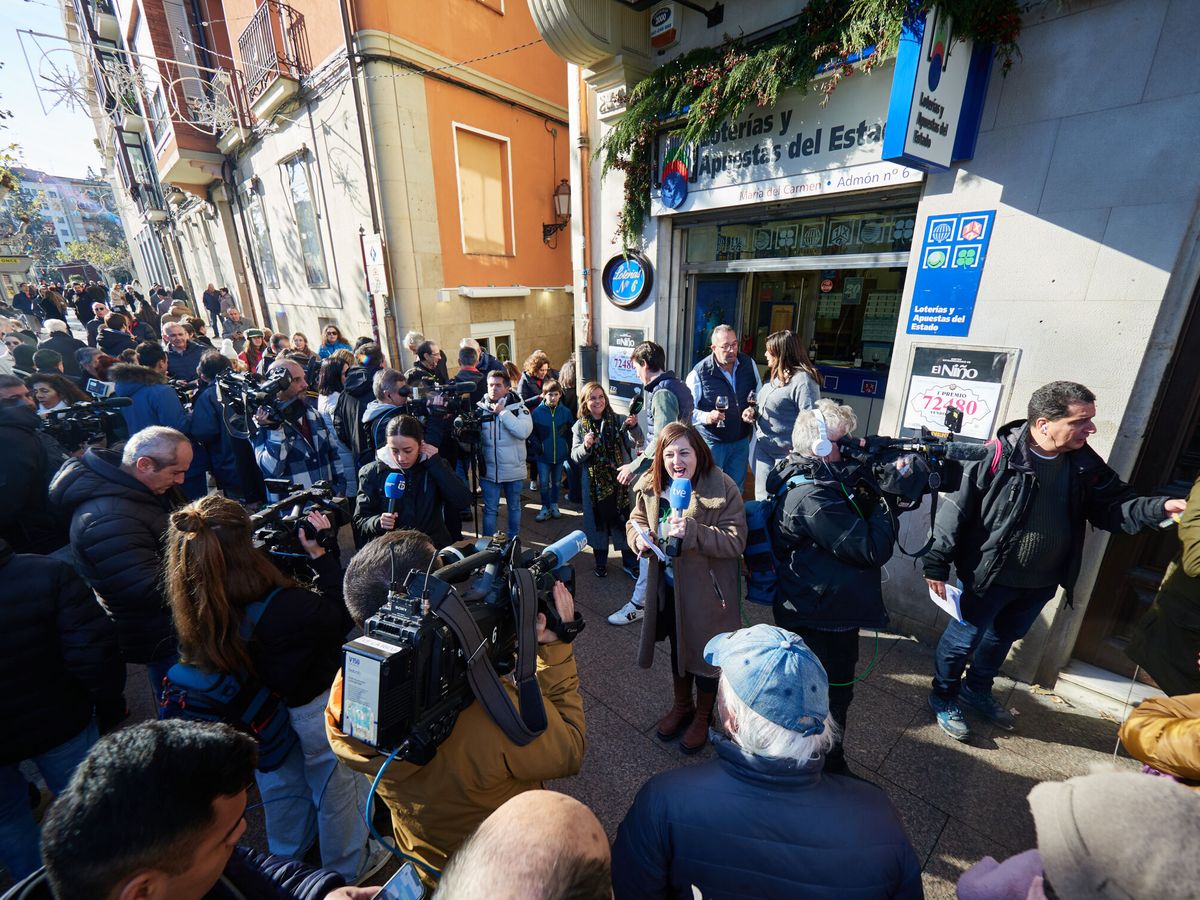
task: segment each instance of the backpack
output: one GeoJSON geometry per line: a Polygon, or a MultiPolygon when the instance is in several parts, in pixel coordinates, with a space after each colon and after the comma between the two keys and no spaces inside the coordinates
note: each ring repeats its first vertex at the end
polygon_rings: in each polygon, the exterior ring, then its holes
{"type": "Polygon", "coordinates": [[[782,490],[766,500],[755,500],[745,503],[747,527],[747,541],[743,556],[747,571],[747,599],[754,603],[762,605],[773,605],[778,583],[777,561],[770,541],[770,524],[779,505],[790,489],[796,485],[808,480],[806,475],[794,475],[787,481],[782,490]]]}
{"type": "MultiPolygon", "coordinates": [[[[159,719],[181,718],[194,721],[223,722],[249,734],[257,740],[259,747],[258,770],[265,772],[273,771],[282,765],[299,739],[290,724],[289,711],[281,696],[252,678],[204,671],[189,664],[177,663],[167,672],[159,712],[159,719]]],[[[239,631],[242,640],[248,641],[269,603],[282,589],[277,587],[265,599],[248,605],[239,631]]]]}

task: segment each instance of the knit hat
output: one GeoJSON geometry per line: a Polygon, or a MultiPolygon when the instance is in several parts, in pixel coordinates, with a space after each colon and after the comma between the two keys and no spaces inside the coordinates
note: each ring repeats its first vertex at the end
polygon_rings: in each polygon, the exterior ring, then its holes
{"type": "Polygon", "coordinates": [[[231,339],[226,338],[221,341],[221,344],[219,350],[220,354],[230,360],[235,360],[239,357],[234,347],[231,339]]]}
{"type": "Polygon", "coordinates": [[[798,635],[777,627],[759,623],[752,627],[717,635],[707,642],[703,657],[711,665],[720,667],[722,676],[734,693],[756,713],[777,725],[806,736],[821,733],[828,713],[828,684],[827,675],[820,661],[798,635]]]}
{"type": "Polygon", "coordinates": [[[1046,877],[1056,893],[1065,900],[1133,900],[1140,897],[1156,900],[1183,900],[1195,897],[1200,875],[1200,797],[1187,788],[1169,780],[1127,772],[1105,772],[1070,779],[1065,782],[1045,782],[1034,787],[1029,796],[1046,877]]]}

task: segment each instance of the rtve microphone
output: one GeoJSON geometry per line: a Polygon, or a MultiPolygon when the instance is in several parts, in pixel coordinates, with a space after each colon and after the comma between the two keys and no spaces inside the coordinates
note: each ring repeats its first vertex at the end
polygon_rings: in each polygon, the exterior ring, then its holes
{"type": "MultiPolygon", "coordinates": [[[[690,479],[677,477],[673,480],[668,492],[668,500],[673,511],[682,513],[689,506],[692,493],[692,484],[690,479]]],[[[667,540],[665,550],[666,554],[673,557],[678,557],[681,552],[681,538],[673,537],[667,540]]]]}
{"type": "Polygon", "coordinates": [[[394,515],[397,502],[403,496],[406,486],[406,480],[403,472],[391,472],[385,481],[384,492],[388,500],[388,505],[387,512],[394,515]]]}

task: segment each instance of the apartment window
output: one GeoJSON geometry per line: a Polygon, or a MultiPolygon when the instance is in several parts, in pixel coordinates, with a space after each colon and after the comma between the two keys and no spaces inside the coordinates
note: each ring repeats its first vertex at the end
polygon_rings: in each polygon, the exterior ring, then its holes
{"type": "Polygon", "coordinates": [[[161,89],[156,87],[150,99],[149,112],[151,119],[151,131],[157,145],[166,135],[169,118],[165,100],[161,89]]]}
{"type": "Polygon", "coordinates": [[[271,288],[279,288],[276,264],[261,197],[255,190],[249,189],[245,194],[249,222],[255,244],[261,277],[265,285],[271,288]]]}
{"type": "Polygon", "coordinates": [[[508,256],[515,255],[511,176],[511,161],[509,139],[455,124],[455,146],[459,193],[463,253],[508,256]]]}
{"type": "Polygon", "coordinates": [[[306,161],[303,156],[295,156],[284,163],[300,241],[307,281],[312,287],[328,287],[323,247],[306,161]]]}
{"type": "Polygon", "coordinates": [[[488,322],[472,323],[470,327],[470,335],[478,341],[482,350],[502,361],[516,361],[516,348],[513,340],[514,330],[514,322],[510,320],[488,322]]]}

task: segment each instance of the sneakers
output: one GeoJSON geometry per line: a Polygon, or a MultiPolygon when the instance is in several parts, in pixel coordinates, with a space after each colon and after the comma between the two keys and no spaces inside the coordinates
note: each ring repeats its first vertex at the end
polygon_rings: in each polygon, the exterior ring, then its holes
{"type": "Polygon", "coordinates": [[[594,569],[594,573],[597,578],[603,578],[607,577],[607,568],[603,568],[597,565],[594,569]]]}
{"type": "Polygon", "coordinates": [[[636,582],[639,577],[639,568],[637,563],[634,563],[621,566],[623,571],[636,582]]]}
{"type": "Polygon", "coordinates": [[[553,504],[550,509],[551,516],[555,519],[561,518],[561,512],[557,504],[553,504]]]}
{"type": "Polygon", "coordinates": [[[537,480],[531,480],[529,484],[529,491],[538,491],[538,484],[537,480]]]}
{"type": "Polygon", "coordinates": [[[363,869],[354,880],[354,885],[362,885],[383,868],[393,858],[393,853],[387,844],[378,842],[373,839],[368,839],[368,859],[363,869]]]}
{"type": "Polygon", "coordinates": [[[544,522],[550,519],[552,514],[551,509],[547,508],[542,508],[536,516],[534,521],[540,522],[544,522]]]}
{"type": "Polygon", "coordinates": [[[931,693],[928,699],[929,706],[934,713],[938,724],[945,733],[957,741],[966,741],[970,736],[970,730],[955,699],[946,699],[931,693]]]}
{"type": "Polygon", "coordinates": [[[969,708],[997,726],[1007,731],[1013,731],[1015,727],[1015,719],[991,693],[980,693],[972,690],[964,684],[961,688],[958,699],[959,703],[969,708]]]}
{"type": "Polygon", "coordinates": [[[617,611],[608,617],[608,622],[613,625],[625,625],[642,620],[644,617],[644,608],[635,605],[631,599],[622,607],[617,611]]]}

